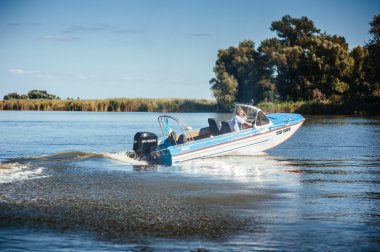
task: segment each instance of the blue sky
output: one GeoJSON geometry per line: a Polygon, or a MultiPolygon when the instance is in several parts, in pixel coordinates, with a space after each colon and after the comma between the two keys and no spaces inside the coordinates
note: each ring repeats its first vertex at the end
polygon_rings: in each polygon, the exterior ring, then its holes
{"type": "Polygon", "coordinates": [[[369,24],[373,16],[380,13],[380,0],[374,0],[322,0],[316,1],[302,0],[269,0],[265,1],[245,0],[226,1],[222,0],[144,0],[140,1],[118,0],[99,1],[91,0],[0,0],[0,98],[11,92],[25,93],[33,89],[41,89],[64,98],[68,97],[93,98],[132,97],[163,98],[173,97],[184,98],[213,98],[208,82],[214,76],[213,69],[218,49],[238,45],[239,41],[246,39],[254,40],[257,48],[263,39],[275,37],[275,33],[270,31],[271,22],[277,20],[287,14],[296,17],[306,16],[313,21],[316,27],[330,34],[336,34],[345,37],[351,48],[365,44],[369,38],[369,24]]]}

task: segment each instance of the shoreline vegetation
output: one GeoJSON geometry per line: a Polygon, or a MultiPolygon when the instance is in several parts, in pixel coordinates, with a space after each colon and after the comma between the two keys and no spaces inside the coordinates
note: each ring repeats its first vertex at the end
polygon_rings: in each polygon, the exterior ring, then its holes
{"type": "Polygon", "coordinates": [[[26,94],[8,93],[0,103],[0,110],[80,111],[151,112],[229,112],[235,103],[247,103],[253,99],[260,108],[267,112],[279,112],[298,113],[306,115],[380,115],[380,14],[376,14],[371,20],[369,33],[372,37],[365,46],[357,46],[350,50],[345,38],[341,36],[328,34],[315,27],[313,21],[306,17],[294,18],[289,15],[282,16],[281,20],[273,21],[270,30],[276,32],[277,37],[264,39],[257,48],[253,40],[242,40],[238,46],[231,46],[227,48],[218,50],[217,58],[213,70],[216,76],[209,81],[215,100],[170,98],[166,99],[126,98],[120,98],[85,100],[69,98],[62,100],[57,96],[48,93],[44,90],[31,90],[26,94]]]}
{"type": "Polygon", "coordinates": [[[49,111],[82,111],[105,112],[207,112],[216,111],[216,102],[212,100],[202,99],[188,99],[166,98],[157,99],[141,98],[112,98],[110,99],[68,99],[64,100],[58,99],[29,99],[7,100],[0,101],[0,110],[26,110],[49,111]]]}
{"type": "MultiPolygon", "coordinates": [[[[105,112],[161,112],[165,113],[172,112],[231,112],[228,109],[222,110],[218,107],[216,101],[204,99],[190,99],[168,98],[155,99],[143,98],[114,98],[110,99],[68,99],[64,100],[58,99],[30,99],[4,100],[0,101],[0,110],[49,111],[82,111],[105,112]]],[[[285,112],[292,113],[300,113],[306,115],[380,115],[380,100],[376,99],[372,101],[361,101],[342,103],[336,103],[329,101],[318,100],[289,102],[261,102],[255,105],[262,109],[263,111],[271,113],[285,112]]]]}
{"type": "Polygon", "coordinates": [[[245,103],[252,99],[258,103],[268,101],[279,104],[276,109],[287,110],[309,114],[377,114],[380,96],[380,14],[376,14],[370,22],[369,34],[371,37],[365,45],[351,48],[345,38],[339,35],[323,32],[315,26],[313,21],[306,17],[296,18],[286,15],[279,20],[273,21],[270,28],[278,36],[265,39],[258,44],[248,39],[239,42],[238,46],[231,46],[218,50],[217,58],[214,68],[215,77],[210,80],[211,89],[219,107],[229,108],[235,102],[245,103]]]}

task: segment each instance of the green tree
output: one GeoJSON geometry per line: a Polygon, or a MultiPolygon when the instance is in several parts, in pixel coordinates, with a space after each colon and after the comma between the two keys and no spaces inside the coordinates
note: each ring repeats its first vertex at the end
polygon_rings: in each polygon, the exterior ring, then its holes
{"type": "Polygon", "coordinates": [[[10,93],[4,96],[3,100],[20,99],[60,99],[59,97],[48,93],[44,90],[30,90],[26,95],[24,94],[20,95],[16,93],[10,93]]]}
{"type": "Polygon", "coordinates": [[[254,47],[254,42],[245,39],[244,41],[240,42],[238,47],[230,47],[227,49],[220,49],[218,52],[218,57],[214,69],[215,77],[210,82],[212,91],[218,102],[219,106],[226,108],[234,102],[237,101],[242,102],[246,102],[255,97],[255,85],[257,81],[257,74],[255,64],[256,58],[259,56],[254,47]]]}
{"type": "Polygon", "coordinates": [[[5,100],[9,100],[20,99],[21,97],[19,94],[14,92],[15,93],[9,93],[2,98],[5,100]]]}
{"type": "Polygon", "coordinates": [[[304,71],[305,78],[312,84],[308,86],[312,92],[305,98],[316,98],[309,95],[319,89],[325,98],[340,97],[345,95],[348,91],[349,86],[347,82],[348,79],[351,74],[353,67],[353,61],[348,52],[348,46],[345,42],[344,38],[322,34],[322,35],[309,38],[306,43],[307,53],[304,54],[306,67],[305,68],[308,73],[304,71]]]}
{"type": "Polygon", "coordinates": [[[301,99],[330,98],[334,96],[343,96],[348,90],[348,85],[346,80],[350,74],[353,64],[348,52],[348,46],[343,37],[320,34],[318,29],[314,26],[312,21],[305,17],[299,19],[288,16],[283,17],[280,21],[273,21],[271,30],[277,32],[279,39],[274,38],[270,40],[263,41],[260,50],[267,55],[271,55],[272,59],[267,61],[274,65],[267,67],[274,68],[277,73],[276,82],[277,88],[281,96],[286,99],[297,100],[301,99]]]}
{"type": "Polygon", "coordinates": [[[350,54],[354,61],[354,65],[350,81],[349,99],[360,99],[369,97],[374,91],[374,85],[370,83],[368,74],[370,73],[368,63],[368,59],[369,53],[366,47],[357,46],[352,50],[350,54]]]}
{"type": "Polygon", "coordinates": [[[371,82],[378,89],[379,89],[380,83],[380,14],[376,14],[378,15],[375,15],[370,23],[371,27],[369,31],[372,37],[367,46],[368,51],[369,55],[368,56],[369,76],[368,76],[371,82]]]}
{"type": "Polygon", "coordinates": [[[313,22],[306,17],[296,18],[286,15],[281,20],[272,22],[271,30],[276,32],[280,39],[274,39],[264,42],[266,43],[265,47],[270,50],[275,50],[272,54],[274,57],[272,63],[277,72],[276,82],[278,91],[283,98],[293,100],[304,99],[310,85],[310,82],[304,72],[310,73],[307,63],[307,59],[305,56],[309,50],[306,46],[305,42],[314,37],[320,30],[315,27],[313,22]]]}
{"type": "Polygon", "coordinates": [[[281,20],[272,22],[271,31],[275,31],[283,44],[292,47],[298,45],[301,39],[302,39],[306,36],[307,37],[313,36],[315,34],[321,31],[315,27],[313,22],[306,17],[297,18],[293,18],[288,15],[284,15],[281,20]]]}
{"type": "Polygon", "coordinates": [[[48,96],[47,91],[41,90],[32,90],[28,92],[27,95],[29,99],[47,99],[48,96]]]}
{"type": "Polygon", "coordinates": [[[235,78],[227,73],[228,72],[220,72],[222,73],[217,73],[217,78],[214,78],[210,80],[210,84],[212,85],[211,89],[213,92],[213,94],[216,99],[218,106],[221,110],[228,110],[231,105],[235,102],[236,98],[238,84],[235,78]]]}
{"type": "Polygon", "coordinates": [[[280,70],[278,68],[282,59],[279,53],[278,53],[282,47],[282,45],[277,38],[270,39],[263,40],[258,50],[259,56],[256,61],[256,65],[258,80],[256,84],[255,93],[256,94],[254,98],[258,101],[264,100],[269,101],[274,101],[278,95],[278,91],[276,85],[276,78],[280,70]]]}
{"type": "Polygon", "coordinates": [[[59,97],[51,94],[48,94],[47,91],[43,90],[32,90],[28,92],[27,95],[29,99],[60,99],[59,97]]]}
{"type": "Polygon", "coordinates": [[[372,27],[370,31],[373,37],[367,46],[368,51],[364,48],[356,48],[350,53],[345,38],[337,35],[330,35],[326,33],[321,33],[307,17],[296,18],[286,15],[280,20],[272,22],[271,30],[276,32],[279,38],[264,39],[256,52],[253,42],[248,40],[240,42],[238,47],[231,47],[219,50],[214,72],[216,77],[210,81],[211,87],[219,105],[226,106],[236,101],[241,102],[246,102],[253,98],[257,101],[266,100],[273,100],[278,93],[282,99],[297,101],[297,100],[326,99],[337,101],[342,101],[351,98],[366,97],[375,90],[379,90],[380,46],[380,15],[375,16],[371,23],[372,27]]]}

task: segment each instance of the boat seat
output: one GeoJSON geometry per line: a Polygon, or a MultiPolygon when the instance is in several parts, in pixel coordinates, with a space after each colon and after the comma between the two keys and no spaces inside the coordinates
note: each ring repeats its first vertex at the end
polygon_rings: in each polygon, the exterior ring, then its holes
{"type": "Polygon", "coordinates": [[[221,121],[221,125],[222,125],[220,132],[220,134],[222,134],[229,133],[234,131],[233,129],[230,121],[221,121]]]}
{"type": "Polygon", "coordinates": [[[179,144],[183,144],[187,142],[187,139],[185,135],[183,134],[181,134],[178,139],[177,143],[179,144]]]}
{"type": "Polygon", "coordinates": [[[173,131],[169,134],[169,135],[167,139],[168,143],[173,144],[171,145],[176,145],[178,142],[177,134],[173,131]]]}
{"type": "Polygon", "coordinates": [[[221,128],[219,123],[213,118],[208,118],[208,122],[210,130],[210,134],[215,136],[220,134],[220,132],[221,128]]]}

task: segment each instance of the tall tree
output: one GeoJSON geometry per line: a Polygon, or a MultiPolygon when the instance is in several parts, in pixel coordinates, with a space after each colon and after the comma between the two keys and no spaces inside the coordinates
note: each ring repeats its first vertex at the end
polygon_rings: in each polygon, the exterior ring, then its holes
{"type": "Polygon", "coordinates": [[[369,31],[372,37],[367,46],[369,54],[369,67],[370,75],[369,77],[371,81],[375,85],[379,88],[380,82],[380,14],[376,14],[378,15],[375,15],[370,23],[371,27],[369,31]]]}
{"type": "Polygon", "coordinates": [[[298,44],[301,39],[306,36],[311,36],[321,31],[315,27],[313,22],[306,17],[297,18],[293,18],[288,15],[284,15],[281,20],[272,22],[271,31],[276,31],[278,36],[285,45],[292,47],[298,44]]]}
{"type": "Polygon", "coordinates": [[[277,82],[277,77],[282,70],[281,65],[282,67],[285,60],[279,52],[283,46],[277,38],[272,38],[270,39],[266,39],[262,41],[260,46],[258,49],[259,55],[257,62],[258,81],[256,87],[257,100],[259,101],[264,100],[273,101],[278,94],[278,91],[276,86],[277,82]]]}
{"type": "Polygon", "coordinates": [[[272,22],[271,30],[276,32],[280,39],[274,45],[277,52],[274,62],[278,71],[277,80],[277,87],[282,97],[286,99],[296,100],[304,98],[305,94],[305,89],[310,83],[302,73],[302,61],[304,54],[308,50],[305,46],[305,42],[316,35],[320,30],[315,27],[313,22],[306,17],[294,18],[286,14],[281,20],[272,22]]]}
{"type": "Polygon", "coordinates": [[[219,72],[215,74],[217,75],[217,77],[210,80],[211,88],[211,89],[219,107],[222,111],[224,110],[228,110],[231,105],[235,102],[237,92],[238,84],[235,78],[227,73],[228,72],[219,72]]]}
{"type": "Polygon", "coordinates": [[[238,47],[231,47],[219,50],[214,72],[216,77],[210,81],[211,87],[218,102],[225,104],[230,104],[235,101],[245,102],[253,98],[257,101],[265,99],[271,100],[275,94],[279,94],[282,99],[290,100],[326,99],[340,101],[352,98],[367,97],[374,93],[379,93],[380,71],[380,15],[375,16],[372,22],[370,32],[373,37],[365,48],[357,47],[350,53],[345,38],[340,36],[321,33],[307,17],[296,18],[286,15],[280,20],[272,22],[271,30],[276,32],[279,37],[263,40],[256,52],[253,41],[246,40],[240,43],[238,47]]]}
{"type": "MultiPolygon", "coordinates": [[[[271,31],[276,31],[279,38],[278,40],[272,39],[270,50],[276,50],[272,54],[274,57],[273,63],[278,72],[276,80],[278,90],[283,98],[292,100],[322,98],[329,98],[335,95],[342,95],[346,93],[348,89],[348,85],[345,81],[352,68],[352,61],[349,56],[348,51],[348,46],[343,37],[320,34],[318,29],[314,26],[312,21],[305,17],[299,19],[288,16],[283,17],[280,21],[273,21],[271,31]]],[[[265,46],[269,43],[264,40],[265,46]]]]}
{"type": "Polygon", "coordinates": [[[358,46],[352,49],[350,54],[354,61],[354,65],[350,81],[349,99],[360,99],[368,97],[373,93],[374,89],[374,85],[368,80],[369,76],[368,57],[369,56],[368,49],[365,47],[358,46]]]}
{"type": "Polygon", "coordinates": [[[307,40],[306,44],[307,52],[304,56],[308,60],[304,63],[307,64],[306,70],[310,72],[304,74],[311,84],[309,90],[309,96],[305,98],[317,98],[310,96],[316,90],[321,92],[325,98],[332,98],[333,96],[337,97],[345,95],[349,88],[347,80],[352,71],[353,65],[353,61],[348,52],[348,46],[343,38],[322,34],[323,35],[313,37],[307,40]]]}
{"type": "Polygon", "coordinates": [[[225,107],[236,101],[241,102],[246,102],[255,97],[255,85],[257,81],[256,59],[259,56],[254,47],[254,43],[249,40],[245,40],[239,43],[238,47],[230,47],[227,49],[220,49],[218,52],[218,57],[214,69],[215,77],[210,82],[212,90],[219,104],[223,107],[225,107]],[[229,90],[225,89],[228,87],[232,88],[229,90]]]}

